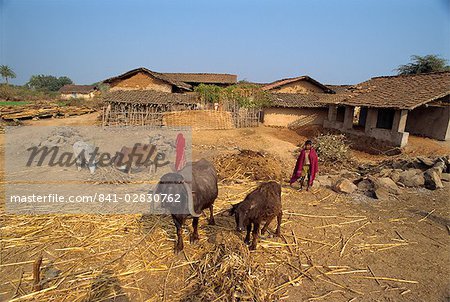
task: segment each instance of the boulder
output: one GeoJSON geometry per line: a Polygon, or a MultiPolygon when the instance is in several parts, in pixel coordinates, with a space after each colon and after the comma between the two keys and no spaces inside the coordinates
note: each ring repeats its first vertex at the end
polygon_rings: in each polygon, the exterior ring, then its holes
{"type": "Polygon", "coordinates": [[[424,172],[425,186],[427,189],[434,190],[441,188],[443,188],[443,185],[441,181],[441,177],[442,173],[438,169],[433,167],[429,169],[424,172]]]}
{"type": "Polygon", "coordinates": [[[435,161],[435,160],[428,157],[417,157],[418,160],[423,164],[428,167],[432,167],[434,165],[435,161]]]}
{"type": "Polygon", "coordinates": [[[373,191],[373,183],[367,179],[363,179],[363,180],[359,182],[357,186],[358,190],[359,191],[364,192],[373,191]]]}
{"type": "Polygon", "coordinates": [[[390,195],[387,189],[382,187],[378,188],[379,189],[374,190],[374,196],[378,199],[389,199],[390,195]]]}
{"type": "Polygon", "coordinates": [[[379,173],[380,177],[389,177],[390,175],[390,173],[391,175],[393,171],[392,169],[388,169],[384,168],[385,169],[381,169],[381,171],[379,173]]]}
{"type": "Polygon", "coordinates": [[[325,175],[320,175],[315,178],[315,182],[317,181],[321,186],[328,187],[332,187],[332,181],[330,177],[331,176],[325,175]]]}
{"type": "Polygon", "coordinates": [[[387,191],[388,193],[397,195],[401,193],[401,189],[397,186],[393,180],[387,177],[377,178],[373,177],[369,178],[373,183],[375,192],[375,194],[378,189],[382,189],[387,191]]]}
{"type": "Polygon", "coordinates": [[[393,169],[389,176],[395,183],[399,182],[400,178],[400,176],[403,171],[398,169],[394,169],[394,171],[393,169]]]}
{"type": "Polygon", "coordinates": [[[446,155],[448,156],[443,156],[439,158],[440,160],[444,162],[447,166],[447,168],[450,164],[450,155],[446,155]]]}
{"type": "Polygon", "coordinates": [[[418,169],[411,169],[409,170],[403,171],[400,175],[398,182],[399,182],[406,186],[407,187],[416,187],[423,186],[425,181],[424,178],[422,171],[418,169]]]}
{"type": "Polygon", "coordinates": [[[339,176],[343,178],[351,179],[352,180],[356,179],[360,177],[360,174],[356,172],[350,171],[344,169],[339,172],[339,176]]]}
{"type": "Polygon", "coordinates": [[[442,173],[441,176],[441,180],[443,181],[450,182],[450,173],[442,173]]]}
{"type": "Polygon", "coordinates": [[[448,156],[443,156],[438,158],[435,164],[441,165],[443,165],[438,163],[441,162],[444,164],[443,171],[441,172],[446,173],[450,173],[450,155],[446,155],[448,156]]]}
{"type": "Polygon", "coordinates": [[[341,178],[343,179],[339,179],[335,185],[333,186],[333,190],[340,193],[345,193],[349,194],[354,192],[357,188],[357,186],[349,180],[345,178],[341,178]]]}
{"type": "Polygon", "coordinates": [[[446,166],[444,162],[440,160],[438,161],[434,164],[433,169],[436,169],[439,174],[441,174],[445,169],[446,171],[446,166]]]}

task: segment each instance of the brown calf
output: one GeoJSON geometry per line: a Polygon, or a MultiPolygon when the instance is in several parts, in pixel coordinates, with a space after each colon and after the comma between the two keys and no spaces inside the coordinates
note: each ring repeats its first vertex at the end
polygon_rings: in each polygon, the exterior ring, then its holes
{"type": "Polygon", "coordinates": [[[277,223],[276,235],[280,237],[280,229],[282,217],[281,190],[281,185],[276,182],[272,181],[270,182],[262,183],[260,186],[247,195],[244,201],[234,205],[230,211],[230,214],[235,216],[236,221],[237,231],[242,232],[246,226],[247,232],[245,242],[246,244],[250,244],[250,232],[252,231],[253,238],[250,247],[251,250],[256,249],[259,230],[261,223],[265,220],[265,224],[261,231],[262,234],[264,234],[272,220],[277,216],[277,223]]]}

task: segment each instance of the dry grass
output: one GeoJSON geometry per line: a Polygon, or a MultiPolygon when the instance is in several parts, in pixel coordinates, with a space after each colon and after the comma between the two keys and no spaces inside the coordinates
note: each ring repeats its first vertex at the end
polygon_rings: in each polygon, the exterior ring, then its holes
{"type": "MultiPolygon", "coordinates": [[[[288,297],[291,288],[308,284],[309,288],[323,287],[329,290],[309,294],[309,301],[316,301],[341,298],[363,298],[366,294],[364,282],[379,282],[379,287],[385,286],[382,282],[414,285],[417,281],[394,276],[376,276],[367,266],[361,267],[340,264],[336,259],[325,260],[315,257],[319,251],[336,252],[344,258],[355,251],[370,253],[379,253],[386,249],[400,248],[414,243],[406,241],[382,242],[375,236],[359,236],[372,223],[364,216],[335,213],[331,215],[308,213],[286,209],[283,221],[281,238],[262,238],[256,251],[250,252],[243,242],[242,237],[234,232],[234,219],[226,216],[226,211],[231,205],[243,199],[257,184],[252,181],[238,184],[221,185],[219,198],[216,203],[215,211],[217,226],[200,225],[201,242],[196,245],[185,244],[185,252],[177,257],[173,253],[175,234],[171,218],[163,216],[119,215],[49,215],[31,216],[2,214],[1,263],[0,297],[14,301],[131,301],[274,301],[288,297]],[[308,225],[317,235],[298,234],[289,226],[299,221],[308,225]],[[44,259],[40,268],[41,290],[33,291],[36,286],[33,265],[40,256],[44,259]],[[340,229],[341,237],[330,237],[326,230],[340,229]]],[[[311,192],[317,202],[330,201],[342,203],[340,196],[321,189],[311,192]]],[[[283,200],[294,200],[301,194],[289,188],[283,188],[283,200]]],[[[406,294],[411,289],[402,287],[402,292],[406,294]]]]}

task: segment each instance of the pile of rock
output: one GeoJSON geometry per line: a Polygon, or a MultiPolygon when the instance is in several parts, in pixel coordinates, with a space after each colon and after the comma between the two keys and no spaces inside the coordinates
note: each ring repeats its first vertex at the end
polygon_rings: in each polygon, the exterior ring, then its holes
{"type": "Polygon", "coordinates": [[[343,170],[334,175],[321,175],[317,176],[315,186],[324,186],[332,189],[337,192],[349,194],[354,193],[360,193],[378,199],[386,199],[393,195],[397,195],[401,193],[401,188],[405,188],[424,187],[431,190],[439,189],[444,187],[442,181],[450,181],[450,155],[448,156],[434,158],[424,157],[420,157],[409,160],[404,160],[390,163],[390,165],[386,165],[386,162],[381,164],[377,167],[375,166],[370,169],[361,169],[357,172],[343,170]]]}
{"type": "Polygon", "coordinates": [[[77,130],[71,127],[58,127],[52,130],[49,136],[39,143],[39,146],[44,146],[49,148],[56,147],[62,147],[66,145],[71,146],[78,141],[83,139],[77,130]]]}

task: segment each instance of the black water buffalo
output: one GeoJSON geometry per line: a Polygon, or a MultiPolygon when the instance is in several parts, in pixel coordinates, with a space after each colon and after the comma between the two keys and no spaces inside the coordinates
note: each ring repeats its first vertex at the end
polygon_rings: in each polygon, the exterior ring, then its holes
{"type": "Polygon", "coordinates": [[[281,185],[276,182],[272,181],[263,183],[250,193],[246,197],[242,202],[234,205],[230,211],[230,214],[235,216],[236,221],[237,231],[242,232],[246,226],[247,232],[245,240],[246,244],[250,244],[250,233],[253,225],[253,229],[252,233],[253,237],[250,247],[251,250],[256,249],[259,230],[261,224],[264,220],[266,222],[260,233],[264,234],[272,220],[277,217],[277,223],[276,235],[280,237],[280,229],[282,217],[281,190],[281,185]]]}
{"type": "Polygon", "coordinates": [[[209,224],[215,224],[213,214],[213,204],[218,195],[218,188],[217,183],[218,177],[214,167],[208,160],[202,159],[196,162],[189,163],[180,171],[176,173],[169,173],[162,176],[156,188],[154,194],[165,194],[173,196],[177,195],[181,196],[181,204],[171,203],[167,203],[163,205],[170,212],[177,231],[177,241],[175,245],[175,254],[183,250],[182,227],[186,219],[191,216],[193,217],[193,232],[190,236],[190,242],[192,243],[199,240],[198,229],[198,225],[199,217],[204,209],[209,208],[210,212],[209,224]],[[189,207],[188,196],[192,195],[192,202],[189,207]],[[192,170],[192,178],[189,176],[192,170]]]}

